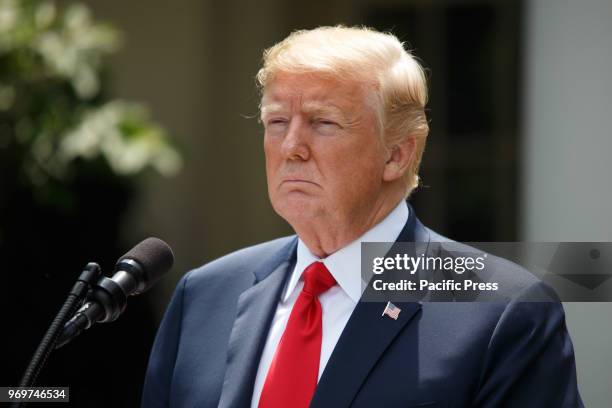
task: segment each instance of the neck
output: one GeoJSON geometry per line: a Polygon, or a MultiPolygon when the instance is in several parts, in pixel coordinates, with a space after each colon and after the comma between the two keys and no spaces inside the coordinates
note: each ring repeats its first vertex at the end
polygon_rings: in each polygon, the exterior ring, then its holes
{"type": "Polygon", "coordinates": [[[344,247],[357,239],[379,223],[390,214],[404,197],[403,192],[397,194],[378,200],[368,207],[368,211],[357,211],[344,217],[319,217],[305,225],[292,225],[294,229],[313,255],[323,259],[344,247]]]}

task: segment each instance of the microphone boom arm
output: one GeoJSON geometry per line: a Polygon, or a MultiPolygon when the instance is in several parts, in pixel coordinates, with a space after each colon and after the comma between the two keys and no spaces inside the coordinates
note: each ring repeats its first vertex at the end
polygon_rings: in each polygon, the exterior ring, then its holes
{"type": "MultiPolygon", "coordinates": [[[[125,309],[128,296],[139,294],[147,290],[164,274],[170,269],[174,261],[174,256],[170,247],[160,239],[151,237],[142,241],[121,257],[116,265],[115,274],[110,278],[101,276],[100,266],[95,263],[88,263],[70,292],[67,299],[53,321],[35,352],[21,380],[19,387],[29,387],[34,386],[39,373],[53,349],[61,347],[97,322],[110,322],[116,320],[125,309]]],[[[12,407],[21,407],[21,403],[17,402],[12,407]]]]}
{"type": "MultiPolygon", "coordinates": [[[[29,387],[34,385],[39,374],[48,357],[54,348],[67,320],[71,318],[84,299],[90,289],[96,282],[101,274],[100,266],[96,263],[91,262],[87,264],[69,293],[68,297],[45,334],[33,356],[20,382],[19,387],[29,387]]],[[[13,406],[19,406],[19,403],[13,406]]]]}

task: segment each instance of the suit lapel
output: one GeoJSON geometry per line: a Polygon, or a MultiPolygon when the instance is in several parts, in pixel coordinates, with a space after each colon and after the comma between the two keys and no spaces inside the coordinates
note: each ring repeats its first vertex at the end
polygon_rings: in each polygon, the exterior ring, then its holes
{"type": "Polygon", "coordinates": [[[377,302],[359,302],[339,340],[330,358],[319,382],[310,407],[348,407],[351,403],[368,374],[392,341],[421,308],[419,303],[399,303],[395,306],[400,307],[401,312],[397,320],[381,315],[386,304],[377,302]]]}
{"type": "MultiPolygon", "coordinates": [[[[361,300],[357,305],[339,339],[321,377],[311,404],[311,408],[324,407],[349,407],[369,373],[395,338],[420,310],[421,304],[414,302],[408,302],[394,303],[402,310],[397,320],[382,315],[387,302],[368,302],[361,300]]],[[[409,219],[398,237],[397,242],[429,242],[429,233],[416,217],[413,209],[409,206],[409,219]]],[[[390,254],[394,251],[392,247],[390,254]]]]}
{"type": "Polygon", "coordinates": [[[276,259],[269,262],[263,267],[254,272],[254,285],[242,293],[238,299],[236,316],[229,341],[226,372],[220,399],[219,407],[249,407],[253,391],[253,386],[258,367],[259,360],[276,307],[287,278],[295,261],[295,251],[297,238],[281,251],[276,259]]]}

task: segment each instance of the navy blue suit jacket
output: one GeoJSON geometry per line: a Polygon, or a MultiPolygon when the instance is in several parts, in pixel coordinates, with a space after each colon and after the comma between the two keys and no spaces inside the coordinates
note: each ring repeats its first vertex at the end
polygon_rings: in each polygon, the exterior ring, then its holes
{"type": "MultiPolygon", "coordinates": [[[[321,377],[310,407],[582,407],[577,385],[573,347],[565,325],[565,317],[561,303],[520,302],[523,296],[547,290],[534,276],[508,261],[499,259],[497,263],[499,279],[512,278],[514,296],[503,302],[458,303],[410,302],[398,304],[402,311],[396,321],[381,316],[384,305],[374,302],[359,302],[345,327],[321,377]]],[[[186,274],[179,283],[157,334],[146,375],[142,404],[144,408],[167,407],[249,407],[259,361],[279,298],[295,261],[297,239],[294,235],[237,251],[186,274]]],[[[422,225],[411,210],[409,219],[397,241],[435,242],[447,240],[422,225]]]]}

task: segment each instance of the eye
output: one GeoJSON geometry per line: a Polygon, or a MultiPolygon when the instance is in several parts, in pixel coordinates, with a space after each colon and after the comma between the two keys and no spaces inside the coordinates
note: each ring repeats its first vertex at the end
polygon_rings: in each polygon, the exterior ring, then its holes
{"type": "Polygon", "coordinates": [[[326,125],[337,126],[337,123],[334,122],[329,120],[321,120],[317,122],[322,125],[326,125]]]}
{"type": "Polygon", "coordinates": [[[276,118],[271,118],[265,121],[264,124],[266,128],[266,129],[270,129],[275,130],[283,129],[288,125],[289,121],[285,118],[282,118],[278,117],[276,118]]]}
{"type": "Polygon", "coordinates": [[[313,128],[320,133],[327,134],[331,134],[341,129],[341,126],[335,121],[323,118],[313,120],[313,128]]]}

